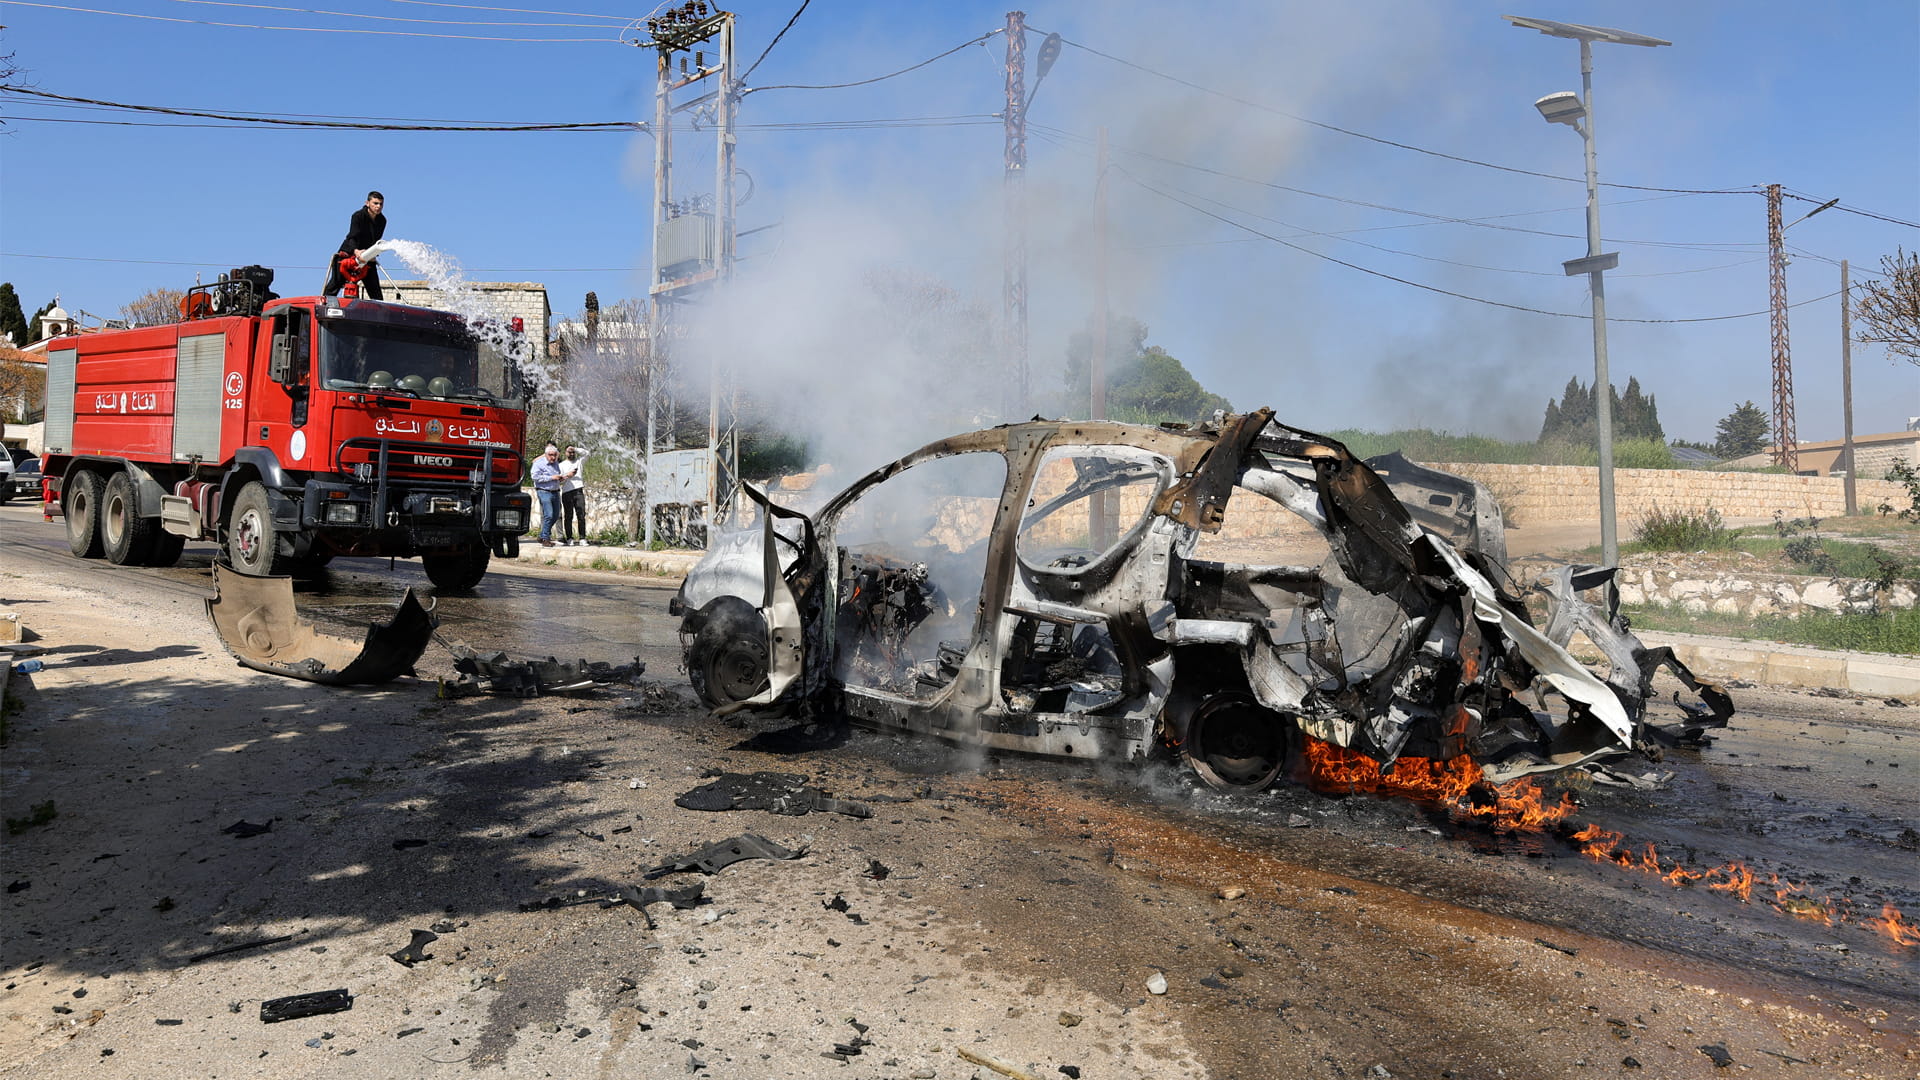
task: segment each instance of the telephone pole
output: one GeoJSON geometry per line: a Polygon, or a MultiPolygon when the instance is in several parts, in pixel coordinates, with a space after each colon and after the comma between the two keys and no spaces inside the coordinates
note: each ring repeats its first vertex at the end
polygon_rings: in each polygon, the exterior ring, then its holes
{"type": "Polygon", "coordinates": [[[1027,222],[1024,181],[1027,160],[1026,139],[1025,47],[1024,12],[1014,11],[1007,13],[1004,128],[1005,136],[1004,210],[1003,367],[1006,374],[1006,420],[1022,420],[1029,406],[1027,295],[1027,222]]]}
{"type": "Polygon", "coordinates": [[[1770,252],[1770,282],[1773,412],[1774,435],[1776,440],[1775,463],[1785,466],[1789,473],[1798,473],[1797,437],[1795,430],[1794,401],[1788,330],[1786,290],[1786,260],[1783,248],[1782,193],[1780,184],[1769,184],[1766,189],[1768,241],[1770,252]]]}
{"type": "MultiPolygon", "coordinates": [[[[657,52],[654,122],[655,151],[652,217],[653,246],[649,287],[646,473],[652,482],[654,453],[660,440],[655,428],[661,400],[657,385],[665,367],[666,341],[677,307],[713,290],[732,275],[736,230],[733,182],[738,87],[734,61],[735,15],[698,0],[690,0],[644,21],[651,40],[639,43],[657,52]],[[674,200],[672,178],[672,125],[675,114],[691,110],[710,124],[715,140],[715,174],[712,194],[674,200]],[[710,79],[714,89],[676,105],[674,94],[710,79]],[[711,54],[702,46],[717,41],[717,49],[711,54]]],[[[738,484],[738,441],[735,392],[717,357],[709,381],[707,534],[731,516],[738,484]]],[[[651,493],[645,509],[644,537],[650,545],[654,537],[651,493]]]]}
{"type": "Polygon", "coordinates": [[[1854,454],[1851,360],[1850,299],[1849,261],[1843,259],[1840,264],[1841,285],[1840,289],[1841,343],[1843,406],[1843,445],[1841,462],[1845,470],[1844,481],[1845,513],[1850,517],[1859,513],[1858,508],[1854,454]]]}

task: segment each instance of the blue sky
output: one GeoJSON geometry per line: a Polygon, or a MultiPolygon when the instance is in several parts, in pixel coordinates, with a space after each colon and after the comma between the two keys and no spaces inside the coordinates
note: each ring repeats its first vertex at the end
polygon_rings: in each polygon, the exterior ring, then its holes
{"type": "MultiPolygon", "coordinates": [[[[1028,25],[1219,93],[1204,93],[1070,45],[1034,98],[1030,155],[1032,352],[1037,380],[1047,381],[1089,310],[1094,131],[1106,126],[1112,145],[1113,300],[1213,390],[1311,428],[1411,426],[1531,438],[1546,402],[1572,376],[1593,377],[1589,323],[1514,309],[1585,314],[1585,280],[1562,277],[1558,263],[1585,253],[1582,185],[1444,159],[1305,124],[1291,116],[1512,169],[1579,177],[1580,137],[1534,113],[1533,98],[1579,85],[1577,45],[1508,26],[1503,12],[1614,26],[1672,40],[1672,48],[1595,47],[1600,179],[1677,190],[1745,189],[1767,184],[1909,222],[1920,221],[1920,6],[1908,0],[1844,4],[1354,0],[1350,3],[1060,4],[1029,8],[1028,25]],[[1491,306],[1375,277],[1254,235],[1192,207],[1372,271],[1507,305],[1491,306]]],[[[557,313],[643,292],[652,145],[648,134],[343,132],[162,126],[206,121],[40,104],[0,94],[0,270],[30,310],[59,293],[68,308],[109,316],[144,291],[254,261],[279,268],[281,292],[318,291],[322,265],[368,187],[387,193],[391,236],[426,242],[455,256],[479,279],[545,282],[557,313]]],[[[534,123],[648,118],[652,53],[619,43],[625,20],[646,12],[585,1],[524,7],[333,0],[319,9],[166,0],[82,0],[64,7],[0,4],[0,46],[21,69],[12,83],[70,96],[210,111],[534,123]],[[129,17],[476,36],[490,40],[270,30],[129,17]]],[[[1000,292],[1001,36],[899,77],[851,90],[781,90],[779,84],[847,82],[895,71],[1004,25],[1007,4],[814,1],[749,81],[738,157],[754,193],[741,209],[742,228],[779,224],[743,246],[765,269],[886,265],[937,278],[997,310],[1000,292]],[[904,129],[759,126],[922,117],[964,117],[904,129]],[[819,252],[820,237],[841,236],[853,252],[819,252]]],[[[1699,195],[1606,188],[1602,226],[1622,264],[1607,282],[1610,315],[1620,319],[1699,319],[1767,308],[1764,199],[1753,193],[1699,195]]],[[[1714,422],[1743,399],[1770,408],[1769,328],[1765,316],[1708,322],[1611,324],[1612,375],[1657,395],[1669,436],[1711,440],[1714,422]]],[[[1789,229],[1791,322],[1800,438],[1839,435],[1838,302],[1838,259],[1865,275],[1898,246],[1920,248],[1920,229],[1833,209],[1789,229]]],[[[1857,431],[1895,431],[1920,412],[1920,371],[1868,345],[1854,350],[1857,431]]],[[[743,62],[758,56],[799,0],[737,3],[743,62]]],[[[704,140],[683,137],[681,173],[698,190],[712,171],[704,140]]],[[[827,377],[857,381],[860,359],[840,357],[827,377]]],[[[1788,200],[1789,221],[1816,204],[1788,200]]]]}

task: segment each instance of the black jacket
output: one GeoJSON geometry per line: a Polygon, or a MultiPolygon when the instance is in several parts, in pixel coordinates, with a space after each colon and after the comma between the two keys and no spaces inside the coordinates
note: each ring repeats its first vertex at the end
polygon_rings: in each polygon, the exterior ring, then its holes
{"type": "Polygon", "coordinates": [[[364,206],[354,212],[350,220],[349,230],[337,250],[342,253],[365,249],[382,239],[386,225],[384,213],[371,215],[364,206]]]}

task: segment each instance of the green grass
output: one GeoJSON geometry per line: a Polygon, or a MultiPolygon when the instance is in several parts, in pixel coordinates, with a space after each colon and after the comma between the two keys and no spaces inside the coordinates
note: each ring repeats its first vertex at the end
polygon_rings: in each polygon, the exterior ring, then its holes
{"type": "Polygon", "coordinates": [[[1675,605],[1623,605],[1634,629],[1690,633],[1778,642],[1827,649],[1896,654],[1920,654],[1920,609],[1907,609],[1874,615],[1813,613],[1796,618],[1710,613],[1691,613],[1675,605]]]}

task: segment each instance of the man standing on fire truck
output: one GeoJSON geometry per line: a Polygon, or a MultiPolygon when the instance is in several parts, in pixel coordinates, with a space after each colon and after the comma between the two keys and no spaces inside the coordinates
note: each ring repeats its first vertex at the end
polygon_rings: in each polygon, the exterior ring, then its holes
{"type": "Polygon", "coordinates": [[[386,222],[383,212],[384,196],[377,190],[369,192],[364,205],[351,216],[348,232],[329,262],[329,275],[322,295],[335,297],[347,283],[340,266],[341,257],[350,255],[363,263],[365,276],[360,285],[360,295],[375,300],[383,300],[376,263],[364,258],[363,252],[383,238],[386,222]]]}

